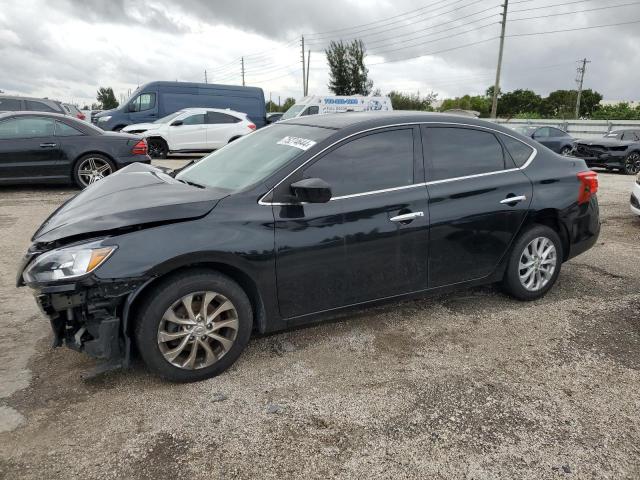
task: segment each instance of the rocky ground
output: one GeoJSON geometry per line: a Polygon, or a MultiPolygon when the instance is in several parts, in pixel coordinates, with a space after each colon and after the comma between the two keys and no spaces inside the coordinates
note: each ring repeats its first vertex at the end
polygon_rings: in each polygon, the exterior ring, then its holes
{"type": "Polygon", "coordinates": [[[0,458],[0,479],[80,478],[84,479],[211,478],[467,478],[471,479],[640,478],[640,220],[629,213],[628,200],[633,177],[602,173],[599,196],[603,227],[597,247],[564,265],[557,285],[545,299],[531,303],[515,302],[491,286],[366,310],[310,328],[254,339],[235,367],[216,379],[185,385],[168,384],[149,375],[142,365],[87,380],[80,376],[94,364],[83,355],[66,349],[50,350],[50,330],[27,289],[14,288],[15,269],[35,229],[73,190],[62,188],[17,188],[0,191],[0,458]]]}

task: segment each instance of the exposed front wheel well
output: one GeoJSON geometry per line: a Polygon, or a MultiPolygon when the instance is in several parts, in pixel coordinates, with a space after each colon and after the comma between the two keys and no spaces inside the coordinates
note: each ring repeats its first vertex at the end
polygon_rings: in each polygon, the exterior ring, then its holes
{"type": "MultiPolygon", "coordinates": [[[[266,331],[266,315],[261,296],[256,284],[251,277],[238,268],[223,263],[211,262],[203,262],[180,267],[160,275],[143,287],[143,288],[133,300],[128,314],[128,318],[133,319],[138,318],[139,314],[138,310],[144,299],[153,294],[155,286],[171,277],[181,275],[191,270],[196,271],[209,270],[218,272],[227,276],[236,282],[244,291],[251,303],[254,319],[254,327],[258,332],[263,333],[266,331]]],[[[132,324],[127,325],[128,334],[132,333],[132,324]]]]}
{"type": "Polygon", "coordinates": [[[230,143],[242,137],[240,136],[242,135],[239,135],[235,136],[229,139],[228,143],[230,143]]]}

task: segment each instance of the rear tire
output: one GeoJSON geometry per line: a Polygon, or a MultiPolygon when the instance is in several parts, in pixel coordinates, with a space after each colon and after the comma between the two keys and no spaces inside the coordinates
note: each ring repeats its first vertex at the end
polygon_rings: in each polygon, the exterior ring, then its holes
{"type": "Polygon", "coordinates": [[[531,301],[543,297],[554,285],[560,272],[563,256],[562,243],[557,233],[552,229],[544,225],[534,225],[522,233],[516,241],[510,254],[507,267],[502,284],[505,291],[514,298],[525,301],[531,301]]]}
{"type": "Polygon", "coordinates": [[[151,158],[158,158],[163,159],[168,156],[169,150],[167,143],[161,138],[147,138],[148,149],[148,153],[151,158]]]}
{"type": "Polygon", "coordinates": [[[193,382],[217,376],[231,366],[235,362],[247,345],[252,330],[253,316],[250,300],[240,286],[230,278],[214,271],[199,269],[187,271],[163,280],[151,290],[140,306],[134,334],[136,343],[141,356],[148,368],[155,374],[174,382],[193,382]]]}
{"type": "Polygon", "coordinates": [[[78,159],[74,165],[72,175],[74,183],[78,186],[83,189],[89,185],[115,172],[117,168],[112,160],[101,154],[87,154],[78,159]]]}
{"type": "Polygon", "coordinates": [[[625,158],[624,162],[624,166],[622,170],[621,170],[624,174],[629,175],[637,175],[640,171],[640,152],[632,152],[625,158]]]}
{"type": "Polygon", "coordinates": [[[571,146],[564,146],[560,151],[560,155],[565,156],[570,156],[573,149],[571,146]]]}

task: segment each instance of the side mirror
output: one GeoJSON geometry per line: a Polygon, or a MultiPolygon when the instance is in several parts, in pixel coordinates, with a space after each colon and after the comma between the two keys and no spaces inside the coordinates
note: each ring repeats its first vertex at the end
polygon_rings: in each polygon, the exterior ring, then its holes
{"type": "Polygon", "coordinates": [[[171,126],[179,126],[183,125],[183,121],[181,120],[177,120],[173,122],[172,121],[171,126]]]}
{"type": "Polygon", "coordinates": [[[311,203],[326,203],[330,201],[332,194],[329,184],[319,178],[310,178],[301,180],[290,185],[292,192],[300,202],[311,203]]]}

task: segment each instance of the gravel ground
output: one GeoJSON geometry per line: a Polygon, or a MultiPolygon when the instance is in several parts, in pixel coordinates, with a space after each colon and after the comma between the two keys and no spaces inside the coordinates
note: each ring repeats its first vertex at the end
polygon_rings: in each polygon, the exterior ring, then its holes
{"type": "Polygon", "coordinates": [[[90,479],[203,478],[507,478],[530,479],[563,478],[640,478],[640,222],[627,209],[632,177],[602,173],[599,195],[603,227],[597,247],[564,265],[557,285],[544,300],[519,304],[491,286],[375,308],[309,328],[253,339],[244,355],[230,371],[215,379],[188,385],[167,384],[147,374],[142,365],[83,381],[80,375],[94,364],[88,357],[66,349],[49,349],[50,331],[27,289],[14,288],[16,266],[38,224],[74,191],[60,188],[8,189],[0,195],[0,404],[0,478],[23,479],[76,478],[90,479]]]}

